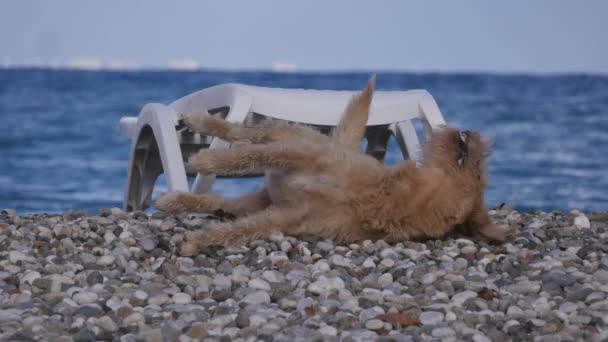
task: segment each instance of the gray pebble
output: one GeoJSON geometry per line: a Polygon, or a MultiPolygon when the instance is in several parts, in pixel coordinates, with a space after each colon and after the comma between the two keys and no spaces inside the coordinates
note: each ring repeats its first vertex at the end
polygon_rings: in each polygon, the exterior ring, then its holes
{"type": "Polygon", "coordinates": [[[443,322],[444,318],[444,314],[440,312],[432,311],[421,312],[419,319],[420,321],[423,325],[435,325],[440,323],[443,322]]]}

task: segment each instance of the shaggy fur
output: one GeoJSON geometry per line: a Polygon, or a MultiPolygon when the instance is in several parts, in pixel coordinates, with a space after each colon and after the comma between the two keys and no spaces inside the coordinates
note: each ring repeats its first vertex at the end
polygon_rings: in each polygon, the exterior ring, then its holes
{"type": "Polygon", "coordinates": [[[373,78],[366,89],[351,100],[339,125],[332,136],[323,135],[307,127],[270,122],[250,129],[206,114],[190,115],[185,122],[194,131],[217,137],[237,144],[225,149],[204,149],[191,159],[192,167],[203,174],[240,175],[266,172],[266,184],[263,190],[234,199],[228,199],[212,194],[170,193],[163,195],[156,203],[156,208],[170,213],[193,212],[213,212],[220,209],[235,215],[237,219],[230,222],[210,222],[207,229],[189,233],[180,251],[185,255],[196,255],[205,247],[213,245],[242,245],[268,236],[274,232],[282,232],[288,235],[313,234],[342,243],[382,239],[391,242],[428,238],[441,238],[454,229],[491,240],[503,241],[509,237],[508,229],[494,225],[490,222],[484,202],[483,192],[486,183],[484,162],[488,152],[487,144],[474,132],[461,132],[447,128],[434,131],[424,147],[421,167],[408,160],[392,168],[360,151],[360,143],[363,138],[373,91],[373,78]]]}

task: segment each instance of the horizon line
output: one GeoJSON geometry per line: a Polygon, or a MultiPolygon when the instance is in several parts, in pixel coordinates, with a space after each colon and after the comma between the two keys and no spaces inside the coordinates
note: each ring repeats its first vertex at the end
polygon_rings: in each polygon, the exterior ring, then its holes
{"type": "Polygon", "coordinates": [[[220,67],[202,67],[182,69],[165,66],[147,66],[124,68],[120,68],[109,66],[104,66],[97,68],[85,68],[62,65],[57,66],[51,65],[30,65],[26,64],[18,65],[0,65],[0,70],[36,70],[59,71],[88,72],[108,72],[123,73],[156,72],[195,73],[199,72],[232,73],[242,72],[247,73],[301,74],[370,74],[374,73],[395,74],[435,74],[458,75],[482,75],[511,76],[587,76],[608,77],[608,71],[536,71],[516,70],[452,69],[454,70],[440,69],[389,69],[383,68],[373,69],[369,68],[319,69],[277,70],[271,68],[244,67],[240,68],[220,67]]]}

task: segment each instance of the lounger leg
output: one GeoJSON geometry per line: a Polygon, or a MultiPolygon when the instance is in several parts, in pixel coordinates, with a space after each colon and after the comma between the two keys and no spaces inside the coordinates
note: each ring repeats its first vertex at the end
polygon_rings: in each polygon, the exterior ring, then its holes
{"type": "Polygon", "coordinates": [[[430,94],[426,93],[421,99],[418,104],[420,113],[419,117],[422,119],[425,131],[425,135],[428,136],[432,130],[442,126],[447,125],[439,109],[437,104],[434,99],[430,94]]]}
{"type": "Polygon", "coordinates": [[[136,134],[131,149],[129,165],[129,171],[125,196],[124,209],[128,211],[133,210],[143,210],[150,202],[149,198],[153,190],[158,168],[158,161],[147,161],[151,156],[152,143],[156,143],[158,150],[158,157],[162,165],[162,169],[166,176],[167,184],[170,191],[188,191],[188,186],[182,156],[175,129],[176,115],[170,108],[161,104],[148,104],[142,109],[135,130],[136,134]],[[151,165],[152,171],[148,169],[151,165]]]}
{"type": "Polygon", "coordinates": [[[392,132],[385,126],[376,126],[368,128],[366,153],[372,156],[378,160],[383,162],[385,157],[388,142],[390,138],[392,132]]]}
{"type": "Polygon", "coordinates": [[[415,129],[411,121],[408,120],[392,124],[389,128],[392,132],[399,146],[403,156],[405,160],[410,159],[416,161],[420,158],[420,143],[415,129]]]}

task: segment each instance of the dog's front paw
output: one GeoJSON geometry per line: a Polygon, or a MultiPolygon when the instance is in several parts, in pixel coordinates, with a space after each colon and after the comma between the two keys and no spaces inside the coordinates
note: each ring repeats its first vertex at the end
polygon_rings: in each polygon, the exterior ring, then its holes
{"type": "Polygon", "coordinates": [[[202,113],[188,114],[184,119],[184,123],[194,132],[201,133],[205,134],[209,132],[208,124],[209,120],[213,120],[213,118],[209,113],[204,112],[202,113]]]}
{"type": "Polygon", "coordinates": [[[488,224],[480,229],[479,232],[483,238],[492,241],[502,242],[515,240],[519,235],[519,229],[515,226],[508,227],[506,226],[501,226],[493,224],[488,224]]]}
{"type": "Polygon", "coordinates": [[[183,256],[188,257],[196,256],[196,255],[200,254],[201,249],[199,249],[197,245],[193,242],[188,241],[184,241],[181,246],[180,250],[180,254],[183,256]]]}
{"type": "Polygon", "coordinates": [[[183,256],[195,256],[201,253],[205,246],[204,241],[204,237],[205,231],[189,231],[191,232],[186,232],[185,236],[180,248],[180,254],[183,256]]]}
{"type": "Polygon", "coordinates": [[[155,208],[163,212],[166,212],[172,214],[179,214],[185,212],[186,208],[182,202],[181,198],[185,194],[178,192],[173,192],[169,193],[165,193],[160,196],[157,200],[155,204],[155,208]]]}

